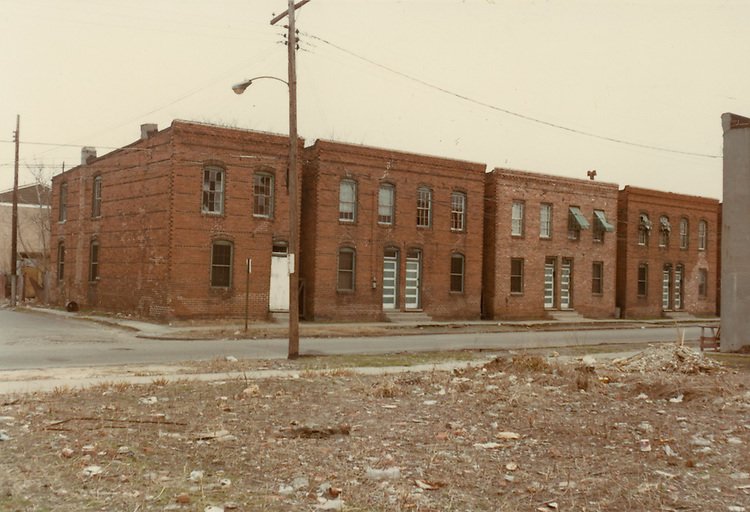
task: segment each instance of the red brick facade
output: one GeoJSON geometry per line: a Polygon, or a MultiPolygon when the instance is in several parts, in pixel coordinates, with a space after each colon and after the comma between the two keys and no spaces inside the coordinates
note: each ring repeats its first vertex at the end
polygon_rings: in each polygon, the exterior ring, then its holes
{"type": "MultiPolygon", "coordinates": [[[[298,258],[302,317],[308,320],[381,320],[390,312],[423,312],[435,319],[544,318],[557,311],[570,310],[591,318],[624,317],[659,317],[666,311],[684,311],[701,316],[717,313],[719,205],[717,200],[626,187],[621,191],[613,184],[500,169],[485,174],[486,165],[320,140],[307,149],[299,141],[301,222],[298,258]],[[648,243],[638,239],[646,224],[650,224],[648,243]]],[[[264,319],[272,311],[288,310],[288,196],[286,188],[288,137],[175,120],[167,130],[147,130],[138,141],[98,158],[94,157],[53,179],[51,258],[53,262],[51,301],[62,305],[72,300],[87,308],[133,313],[154,318],[243,317],[248,297],[250,319],[264,319]],[[248,281],[247,260],[253,263],[248,281]]]]}
{"type": "Polygon", "coordinates": [[[488,318],[545,318],[551,311],[573,310],[587,317],[613,317],[614,311],[616,237],[612,230],[616,224],[617,185],[510,170],[496,169],[486,175],[485,204],[486,210],[484,284],[484,315],[488,318]]]}
{"type": "Polygon", "coordinates": [[[53,301],[62,304],[71,301],[93,308],[136,313],[152,317],[196,317],[241,316],[245,309],[246,260],[252,260],[249,296],[251,318],[265,318],[269,311],[271,247],[288,243],[288,206],[285,182],[289,139],[281,136],[175,121],[171,127],[54,177],[52,244],[53,256],[64,255],[53,276],[53,301]],[[254,215],[254,175],[262,173],[273,181],[272,205],[265,216],[254,215]],[[65,194],[65,219],[60,220],[60,199],[65,194]],[[212,262],[215,244],[224,246],[217,249],[215,266],[212,262]],[[204,185],[207,170],[214,181],[204,185]],[[100,202],[94,199],[94,187],[99,189],[100,202]]]}
{"type": "Polygon", "coordinates": [[[718,200],[625,186],[619,193],[618,210],[618,247],[617,304],[624,317],[661,317],[665,312],[682,311],[695,315],[715,315],[717,311],[717,283],[720,277],[718,258],[720,233],[719,206],[718,200]]]}
{"type": "Polygon", "coordinates": [[[484,165],[317,140],[314,146],[307,148],[303,173],[303,220],[301,234],[301,277],[304,283],[305,316],[309,319],[350,320],[381,320],[385,311],[423,311],[434,318],[478,319],[480,315],[483,221],[482,208],[484,165]],[[382,186],[389,188],[395,196],[391,218],[383,217],[379,207],[380,190],[382,186]],[[346,266],[354,255],[353,283],[348,274],[340,280],[341,250],[346,266]],[[349,205],[342,185],[355,194],[354,206],[349,205]],[[456,195],[463,198],[463,213],[459,214],[454,200],[456,195]],[[417,197],[421,192],[422,198],[420,218],[417,197]],[[342,196],[349,207],[340,204],[342,196]]]}

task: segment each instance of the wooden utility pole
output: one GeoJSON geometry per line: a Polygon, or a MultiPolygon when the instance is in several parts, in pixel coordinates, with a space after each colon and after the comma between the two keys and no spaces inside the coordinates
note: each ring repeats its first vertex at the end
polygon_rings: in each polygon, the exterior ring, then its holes
{"type": "Polygon", "coordinates": [[[289,296],[289,332],[288,359],[295,359],[299,358],[299,291],[298,230],[299,224],[297,154],[298,149],[297,120],[296,75],[296,51],[297,39],[295,27],[295,10],[311,0],[303,0],[295,5],[294,0],[288,0],[288,10],[272,19],[271,26],[287,16],[289,17],[287,42],[288,50],[289,125],[289,159],[287,173],[287,185],[289,200],[289,296]]]}
{"type": "Polygon", "coordinates": [[[17,306],[17,290],[18,286],[17,279],[17,250],[18,228],[18,184],[19,162],[20,126],[20,115],[17,115],[17,122],[16,129],[14,133],[15,151],[14,176],[14,185],[12,197],[12,206],[11,261],[11,307],[17,306]]]}

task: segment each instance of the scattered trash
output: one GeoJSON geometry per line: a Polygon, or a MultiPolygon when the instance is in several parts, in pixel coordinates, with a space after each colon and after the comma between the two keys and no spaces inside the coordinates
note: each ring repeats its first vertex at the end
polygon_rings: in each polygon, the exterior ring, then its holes
{"type": "Polygon", "coordinates": [[[645,452],[651,452],[652,450],[651,446],[650,441],[649,439],[641,439],[640,442],[640,451],[645,452]]]}
{"type": "Polygon", "coordinates": [[[99,475],[103,472],[103,468],[100,466],[96,465],[92,465],[85,468],[84,468],[82,472],[85,477],[92,477],[98,475],[99,475]]]}
{"type": "Polygon", "coordinates": [[[393,467],[386,469],[376,469],[367,467],[365,477],[371,480],[398,480],[401,476],[401,471],[399,467],[393,467]]]}
{"type": "Polygon", "coordinates": [[[195,470],[190,473],[189,479],[194,482],[199,482],[203,480],[204,476],[204,472],[201,470],[195,470]]]}
{"type": "Polygon", "coordinates": [[[520,439],[520,434],[513,432],[503,431],[505,432],[500,432],[495,435],[496,439],[511,440],[515,440],[520,439]]]}

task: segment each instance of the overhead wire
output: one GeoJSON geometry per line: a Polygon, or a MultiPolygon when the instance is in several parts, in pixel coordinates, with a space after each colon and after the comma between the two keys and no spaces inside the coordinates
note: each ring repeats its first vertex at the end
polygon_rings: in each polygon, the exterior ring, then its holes
{"type": "Polygon", "coordinates": [[[687,151],[649,144],[636,142],[591,132],[548,121],[475,99],[423,80],[370,59],[313,34],[302,33],[306,36],[321,42],[337,50],[384,70],[429,88],[465,101],[534,123],[575,134],[619,144],[657,151],[690,156],[715,159],[723,157],[719,155],[687,151]]]}

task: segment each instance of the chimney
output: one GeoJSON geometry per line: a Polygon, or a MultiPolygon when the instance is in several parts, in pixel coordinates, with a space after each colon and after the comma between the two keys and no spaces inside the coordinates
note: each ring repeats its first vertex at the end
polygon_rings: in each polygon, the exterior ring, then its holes
{"type": "Polygon", "coordinates": [[[141,124],[141,140],[145,140],[147,139],[158,131],[158,126],[154,123],[141,124]]]}
{"type": "Polygon", "coordinates": [[[81,165],[86,165],[92,160],[94,160],[97,156],[97,152],[96,148],[92,147],[82,147],[81,152],[81,165]]]}

